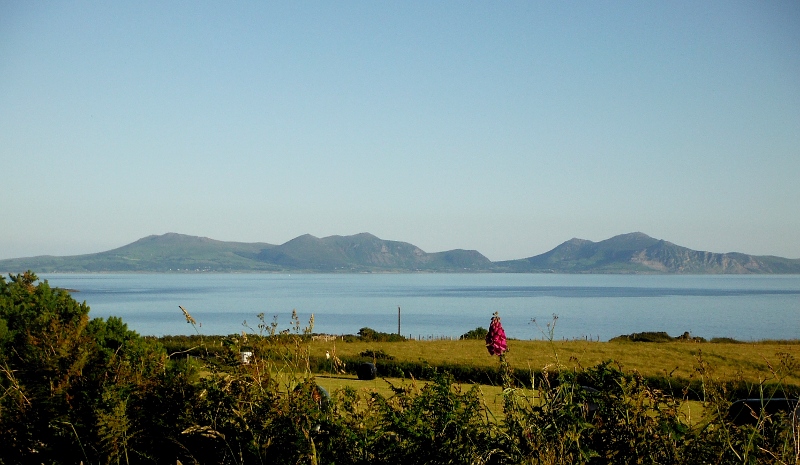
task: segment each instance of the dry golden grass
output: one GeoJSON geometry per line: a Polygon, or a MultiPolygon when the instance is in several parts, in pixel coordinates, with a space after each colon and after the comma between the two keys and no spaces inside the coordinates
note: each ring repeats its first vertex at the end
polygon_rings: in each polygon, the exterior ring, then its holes
{"type": "MultiPolygon", "coordinates": [[[[564,341],[530,341],[510,340],[507,358],[513,368],[539,371],[547,366],[550,370],[558,364],[563,368],[589,367],[611,359],[624,370],[638,372],[644,376],[671,376],[689,379],[694,373],[701,357],[710,367],[712,375],[719,381],[743,380],[754,383],[776,380],[776,373],[786,383],[800,386],[800,344],[775,342],[749,343],[705,343],[683,342],[651,343],[564,341]]],[[[417,362],[424,361],[432,365],[453,364],[482,367],[498,367],[498,359],[489,355],[482,340],[464,341],[412,341],[388,343],[370,342],[312,342],[310,348],[310,355],[324,357],[326,350],[336,353],[339,357],[355,356],[366,350],[381,350],[401,361],[417,362]]]]}

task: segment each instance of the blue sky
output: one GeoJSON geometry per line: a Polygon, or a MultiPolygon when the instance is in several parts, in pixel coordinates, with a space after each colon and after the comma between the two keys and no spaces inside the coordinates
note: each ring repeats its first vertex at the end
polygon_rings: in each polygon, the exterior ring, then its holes
{"type": "Polygon", "coordinates": [[[175,232],[232,241],[282,243],[307,232],[319,237],[370,232],[382,238],[410,242],[429,252],[461,248],[478,250],[494,261],[542,254],[573,236],[596,241],[635,230],[698,250],[800,257],[800,3],[795,1],[545,2],[0,2],[0,184],[2,188],[0,258],[97,252],[121,246],[148,235],[175,232]]]}

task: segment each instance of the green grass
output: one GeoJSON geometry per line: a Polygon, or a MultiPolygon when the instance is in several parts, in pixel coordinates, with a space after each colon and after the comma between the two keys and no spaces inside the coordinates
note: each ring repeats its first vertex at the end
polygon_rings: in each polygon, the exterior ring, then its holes
{"type": "MultiPolygon", "coordinates": [[[[367,393],[374,392],[388,398],[395,394],[391,387],[404,387],[411,386],[419,388],[427,384],[428,381],[399,378],[377,378],[373,380],[359,380],[356,376],[321,374],[316,374],[315,379],[316,383],[326,389],[331,394],[338,390],[348,387],[367,393]]],[[[503,407],[502,386],[478,385],[482,400],[495,418],[501,418],[503,414],[503,407]]],[[[462,384],[456,383],[457,389],[468,390],[476,385],[467,383],[462,384]]],[[[527,390],[531,396],[533,391],[527,390]]]]}
{"type": "MultiPolygon", "coordinates": [[[[779,381],[793,385],[800,385],[800,345],[789,341],[778,341],[754,343],[703,343],[683,342],[649,343],[565,341],[530,341],[510,340],[507,359],[514,368],[535,371],[544,369],[590,367],[611,359],[625,371],[635,371],[646,377],[671,377],[689,379],[697,376],[696,370],[702,361],[708,362],[711,369],[710,374],[720,381],[741,381],[754,384],[779,381]]],[[[310,343],[310,356],[324,357],[327,350],[341,357],[354,357],[366,350],[381,350],[399,362],[425,362],[433,366],[449,364],[489,368],[498,367],[498,359],[489,355],[482,341],[476,340],[456,341],[355,342],[325,342],[315,341],[310,343]]]]}
{"type": "MultiPolygon", "coordinates": [[[[359,380],[356,376],[343,375],[317,374],[314,379],[318,385],[324,388],[332,395],[338,390],[351,388],[363,394],[376,393],[386,398],[393,396],[394,392],[391,387],[405,387],[410,385],[420,388],[425,385],[427,381],[397,378],[378,378],[371,380],[359,380]]],[[[503,405],[503,388],[499,386],[477,385],[480,393],[480,398],[493,419],[500,419],[504,418],[503,405]]],[[[702,402],[696,401],[682,401],[680,415],[691,425],[696,425],[703,421],[707,413],[704,408],[702,402]]],[[[517,393],[530,398],[537,398],[538,394],[534,390],[524,389],[517,393]]],[[[471,389],[475,384],[456,384],[457,388],[465,390],[471,389]]]]}

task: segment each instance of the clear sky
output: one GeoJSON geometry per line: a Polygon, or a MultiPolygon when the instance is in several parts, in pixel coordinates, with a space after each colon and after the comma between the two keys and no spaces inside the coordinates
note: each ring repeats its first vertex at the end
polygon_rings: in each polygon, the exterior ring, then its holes
{"type": "Polygon", "coordinates": [[[0,258],[91,253],[118,247],[148,235],[176,232],[228,241],[282,243],[307,232],[319,237],[369,232],[381,238],[411,242],[429,253],[458,248],[478,250],[494,261],[538,255],[573,237],[597,241],[635,230],[694,249],[800,258],[800,1],[778,1],[558,2],[546,1],[259,2],[146,1],[0,2],[0,258]]]}

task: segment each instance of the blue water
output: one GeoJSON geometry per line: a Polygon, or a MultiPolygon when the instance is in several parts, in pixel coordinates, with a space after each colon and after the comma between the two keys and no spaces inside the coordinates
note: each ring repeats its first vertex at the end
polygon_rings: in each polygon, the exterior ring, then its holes
{"type": "Polygon", "coordinates": [[[290,314],[295,308],[304,327],[313,313],[315,333],[355,334],[362,326],[385,332],[397,332],[398,306],[401,310],[401,334],[414,337],[443,336],[456,337],[479,326],[488,327],[492,313],[498,311],[509,338],[540,339],[557,314],[554,336],[558,339],[588,338],[603,341],[621,334],[646,331],[665,331],[676,337],[686,331],[701,337],[731,337],[742,340],[781,339],[800,339],[800,275],[743,276],[693,275],[565,275],[543,274],[188,274],[41,274],[52,286],[75,289],[74,298],[91,306],[90,317],[121,316],[130,328],[144,335],[193,334],[228,334],[257,331],[257,314],[264,313],[268,324],[276,315],[280,330],[290,328],[290,314]],[[184,306],[201,326],[194,328],[186,322],[178,305],[184,306]]]}

